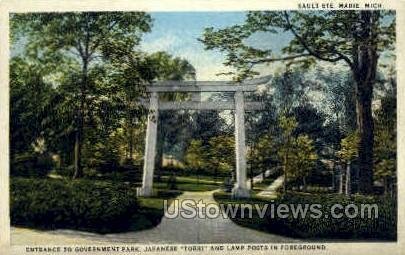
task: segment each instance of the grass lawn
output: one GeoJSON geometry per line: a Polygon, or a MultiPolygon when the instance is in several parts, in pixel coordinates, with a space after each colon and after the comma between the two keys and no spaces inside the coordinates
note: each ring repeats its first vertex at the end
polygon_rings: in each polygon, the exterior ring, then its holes
{"type": "MultiPolygon", "coordinates": [[[[198,178],[197,176],[176,176],[176,189],[174,190],[181,191],[210,191],[218,189],[222,187],[223,182],[219,177],[216,181],[213,177],[207,176],[203,176],[198,178]]],[[[160,181],[154,181],[153,186],[155,189],[162,190],[168,190],[168,176],[162,176],[160,181]]],[[[141,186],[141,183],[137,183],[137,186],[141,186]]]]}
{"type": "Polygon", "coordinates": [[[262,182],[253,184],[253,191],[255,192],[259,192],[265,190],[268,186],[272,184],[276,178],[269,177],[265,179],[262,182]]]}
{"type": "MultiPolygon", "coordinates": [[[[206,184],[216,184],[220,185],[223,183],[224,179],[223,177],[219,177],[215,178],[212,176],[189,176],[191,175],[186,176],[182,176],[178,175],[180,176],[176,176],[176,182],[179,183],[187,183],[206,184]]],[[[167,181],[169,178],[169,176],[161,176],[160,181],[163,182],[167,182],[167,181]]]]}
{"type": "MultiPolygon", "coordinates": [[[[220,188],[220,185],[215,184],[211,184],[199,183],[200,184],[189,182],[177,182],[176,185],[176,190],[181,191],[209,191],[214,190],[220,188]]],[[[156,182],[152,185],[154,185],[154,188],[162,190],[164,190],[168,188],[168,186],[167,182],[156,182]]]]}
{"type": "Polygon", "coordinates": [[[199,176],[201,177],[193,176],[180,176],[176,177],[176,180],[181,183],[191,183],[210,184],[219,184],[219,185],[223,183],[223,178],[218,177],[218,178],[214,179],[216,178],[209,176],[199,176]]]}
{"type": "Polygon", "coordinates": [[[179,192],[181,191],[175,192],[171,192],[162,190],[158,190],[156,195],[152,197],[140,197],[138,198],[140,209],[139,207],[139,212],[135,215],[133,215],[129,221],[130,225],[129,231],[137,231],[149,229],[154,227],[158,225],[161,221],[164,214],[164,201],[165,199],[169,200],[169,206],[173,199],[175,198],[183,192],[179,192]]]}

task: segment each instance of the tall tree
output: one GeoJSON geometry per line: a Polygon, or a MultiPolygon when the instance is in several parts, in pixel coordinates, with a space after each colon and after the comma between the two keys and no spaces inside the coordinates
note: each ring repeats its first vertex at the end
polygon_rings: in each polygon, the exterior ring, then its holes
{"type": "Polygon", "coordinates": [[[396,82],[396,76],[395,71],[393,73],[389,73],[384,86],[383,96],[381,99],[381,104],[379,109],[375,111],[375,124],[376,128],[374,157],[375,163],[375,168],[374,179],[384,182],[384,190],[386,194],[390,193],[393,196],[395,189],[397,157],[397,121],[396,117],[397,111],[396,107],[397,103],[396,82]]]}
{"type": "Polygon", "coordinates": [[[208,148],[208,161],[207,168],[213,171],[214,176],[216,179],[219,173],[223,174],[230,173],[233,167],[235,160],[235,155],[234,150],[235,146],[235,142],[233,137],[228,135],[219,136],[213,137],[209,140],[208,148]]]}
{"type": "Polygon", "coordinates": [[[125,136],[126,146],[123,147],[126,149],[126,161],[129,165],[133,164],[135,149],[138,144],[135,142],[140,136],[139,130],[144,130],[146,110],[142,105],[140,98],[146,98],[147,96],[145,85],[150,83],[156,76],[155,66],[151,64],[150,55],[143,52],[133,51],[117,57],[112,57],[108,69],[109,71],[107,77],[110,88],[114,93],[109,93],[109,97],[119,106],[117,114],[121,120],[121,126],[123,130],[123,135],[125,136]]]}
{"type": "Polygon", "coordinates": [[[336,123],[341,132],[347,134],[352,132],[357,128],[356,121],[356,110],[355,89],[353,86],[354,81],[351,73],[349,73],[342,69],[332,70],[330,68],[320,67],[316,69],[316,76],[325,99],[321,102],[320,106],[326,115],[327,119],[332,123],[336,123]]]}
{"type": "Polygon", "coordinates": [[[337,153],[339,157],[345,165],[346,167],[346,171],[345,175],[346,179],[346,185],[343,185],[347,188],[345,190],[346,195],[350,195],[351,193],[351,179],[352,171],[351,169],[352,161],[358,158],[358,150],[360,139],[358,132],[353,132],[341,140],[341,148],[337,153]]]}
{"type": "Polygon", "coordinates": [[[298,107],[307,103],[309,99],[308,97],[309,85],[310,85],[305,79],[305,78],[299,70],[295,69],[288,68],[288,69],[280,73],[275,74],[270,86],[274,88],[274,93],[273,97],[274,103],[277,106],[279,114],[287,114],[291,113],[294,108],[298,107]]]}
{"type": "MultiPolygon", "coordinates": [[[[47,111],[56,97],[55,90],[50,83],[44,81],[43,77],[47,73],[46,68],[28,62],[22,58],[18,57],[13,57],[10,62],[10,149],[10,153],[11,163],[20,154],[28,153],[30,154],[34,152],[33,144],[44,137],[46,128],[46,124],[43,120],[47,118],[47,111]]],[[[12,175],[14,165],[12,163],[12,175]]]]}
{"type": "Polygon", "coordinates": [[[227,132],[228,126],[224,118],[221,117],[218,111],[208,111],[200,112],[196,111],[192,116],[192,123],[193,125],[191,130],[193,139],[201,139],[204,145],[208,144],[210,139],[213,137],[229,134],[232,132],[227,132]]]}
{"type": "Polygon", "coordinates": [[[293,133],[296,128],[298,124],[294,116],[288,117],[285,115],[281,115],[279,118],[279,125],[282,130],[282,139],[280,148],[278,154],[281,159],[283,163],[284,181],[283,190],[285,194],[287,191],[287,183],[289,179],[288,173],[291,172],[291,163],[290,159],[293,152],[294,143],[295,137],[294,139],[293,133]]]}
{"type": "Polygon", "coordinates": [[[126,13],[116,12],[100,13],[94,12],[75,13],[49,13],[15,14],[12,18],[12,27],[17,29],[18,33],[24,34],[28,40],[28,48],[34,51],[39,55],[44,55],[56,51],[64,53],[65,57],[70,57],[74,59],[80,67],[80,80],[78,84],[79,105],[77,110],[75,123],[74,172],[73,178],[77,178],[81,177],[83,173],[81,155],[83,140],[87,104],[89,88],[89,74],[94,65],[96,65],[102,57],[107,58],[114,56],[121,56],[130,51],[138,44],[143,33],[150,31],[151,25],[151,17],[143,12],[124,12],[126,13]]]}
{"type": "Polygon", "coordinates": [[[322,113],[317,110],[316,108],[309,104],[304,105],[300,106],[293,109],[293,114],[297,122],[298,127],[294,130],[294,134],[297,136],[301,134],[305,134],[309,136],[311,140],[315,141],[313,144],[319,153],[321,151],[325,141],[324,127],[325,119],[322,113]]]}
{"type": "Polygon", "coordinates": [[[195,171],[198,176],[202,170],[203,171],[206,166],[206,159],[207,159],[204,146],[203,145],[201,140],[192,140],[189,145],[186,151],[185,160],[185,162],[190,171],[195,171]]]}
{"type": "Polygon", "coordinates": [[[357,121],[360,137],[359,156],[360,178],[360,193],[371,193],[373,185],[373,143],[374,131],[371,105],[378,61],[380,53],[394,47],[395,37],[395,13],[391,11],[382,11],[337,11],[309,12],[287,11],[280,12],[268,11],[249,12],[245,23],[217,30],[211,27],[206,29],[202,39],[207,49],[218,49],[228,54],[225,64],[235,66],[239,72],[238,79],[244,79],[259,73],[253,69],[258,64],[269,63],[277,61],[286,61],[299,64],[304,68],[314,64],[317,60],[335,63],[342,62],[349,67],[353,76],[356,98],[357,121]],[[272,52],[271,48],[255,47],[248,43],[248,39],[258,34],[256,32],[273,33],[286,32],[291,38],[287,46],[282,49],[283,56],[278,56],[272,52]]]}
{"type": "Polygon", "coordinates": [[[306,178],[311,172],[315,165],[315,163],[318,157],[313,144],[313,140],[307,135],[300,135],[295,139],[293,141],[293,145],[290,162],[291,167],[289,168],[290,172],[289,176],[293,179],[300,178],[302,179],[303,189],[306,190],[307,183],[306,178]]]}

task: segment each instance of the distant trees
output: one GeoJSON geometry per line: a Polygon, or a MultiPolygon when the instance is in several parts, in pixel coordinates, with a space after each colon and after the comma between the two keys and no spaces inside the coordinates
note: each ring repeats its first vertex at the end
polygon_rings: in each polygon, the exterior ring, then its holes
{"type": "Polygon", "coordinates": [[[194,172],[203,173],[217,177],[219,175],[229,175],[234,168],[235,157],[234,146],[234,136],[213,136],[206,145],[200,140],[192,139],[186,151],[185,155],[185,159],[186,165],[189,170],[194,172]]]}
{"type": "Polygon", "coordinates": [[[300,135],[295,139],[294,150],[291,161],[292,161],[291,174],[293,178],[300,179],[302,180],[303,190],[306,191],[307,183],[306,179],[311,173],[315,166],[316,160],[319,159],[313,144],[313,140],[307,135],[300,135]]]}
{"type": "Polygon", "coordinates": [[[138,44],[143,33],[150,31],[151,19],[149,15],[142,12],[126,13],[111,12],[107,13],[86,12],[82,13],[64,13],[14,14],[12,18],[12,27],[16,36],[21,35],[28,39],[27,48],[34,58],[49,61],[55,61],[54,57],[69,59],[76,70],[75,84],[72,88],[71,92],[75,98],[74,103],[71,107],[75,108],[74,127],[75,138],[74,153],[74,171],[73,178],[78,178],[83,175],[82,152],[86,122],[90,118],[89,114],[90,102],[94,97],[91,93],[95,88],[95,76],[101,64],[100,59],[107,59],[113,57],[120,57],[132,51],[134,46],[138,44]]]}
{"type": "Polygon", "coordinates": [[[284,194],[287,190],[287,184],[289,176],[289,172],[293,169],[291,169],[290,159],[292,152],[293,154],[292,150],[294,143],[294,141],[293,132],[297,126],[297,123],[294,117],[288,117],[284,115],[285,116],[281,115],[279,119],[279,125],[282,131],[282,140],[280,148],[278,152],[279,156],[281,159],[283,167],[284,179],[284,187],[283,185],[284,194]]]}
{"type": "MultiPolygon", "coordinates": [[[[337,153],[344,166],[346,169],[345,173],[341,172],[341,175],[344,175],[346,177],[346,181],[344,185],[343,182],[343,178],[341,178],[341,184],[340,182],[341,187],[345,186],[345,194],[350,195],[352,191],[351,188],[352,164],[354,160],[358,158],[359,136],[358,132],[354,131],[347,136],[341,140],[341,148],[337,153]]],[[[340,192],[343,192],[342,188],[340,192]]]]}
{"type": "Polygon", "coordinates": [[[376,78],[379,53],[394,48],[395,36],[395,20],[393,11],[378,11],[336,11],[312,12],[284,11],[280,12],[272,11],[263,11],[249,12],[245,24],[235,25],[221,29],[207,28],[201,40],[205,45],[207,49],[217,49],[227,54],[225,64],[237,68],[237,79],[244,79],[258,74],[254,67],[261,64],[271,63],[277,61],[285,61],[289,64],[298,64],[305,69],[318,61],[324,61],[333,63],[340,62],[345,63],[353,76],[356,99],[357,125],[360,136],[359,156],[360,178],[360,193],[372,193],[373,181],[373,149],[374,133],[372,111],[371,105],[376,78]],[[282,31],[289,32],[293,37],[282,50],[283,55],[279,56],[274,54],[270,48],[256,47],[249,44],[249,39],[259,32],[276,34],[282,31]]]}
{"type": "MultiPolygon", "coordinates": [[[[177,152],[185,149],[185,141],[189,134],[188,130],[186,128],[191,117],[189,113],[184,111],[162,111],[159,115],[157,151],[156,162],[155,161],[157,175],[160,176],[160,170],[162,167],[164,153],[175,154],[180,154],[177,152]]],[[[173,57],[169,54],[165,52],[157,52],[150,55],[149,60],[150,68],[154,75],[154,80],[195,80],[195,69],[187,60],[177,57],[173,57]]],[[[168,101],[172,101],[189,99],[190,95],[186,93],[166,93],[160,95],[160,100],[168,101]]]]}
{"type": "Polygon", "coordinates": [[[396,75],[395,74],[387,76],[387,88],[384,89],[384,94],[380,101],[381,106],[375,113],[375,133],[374,142],[375,146],[374,155],[374,160],[375,168],[374,179],[383,183],[384,187],[384,192],[391,195],[395,195],[395,184],[397,181],[397,121],[396,116],[397,110],[396,106],[397,102],[396,93],[396,75]]]}
{"type": "Polygon", "coordinates": [[[192,140],[189,145],[186,151],[185,158],[185,162],[188,168],[192,171],[193,171],[197,174],[198,174],[203,171],[207,166],[206,157],[206,153],[205,149],[202,145],[202,141],[200,140],[192,140]]]}
{"type": "Polygon", "coordinates": [[[279,119],[279,125],[282,131],[282,138],[280,142],[278,153],[281,163],[282,161],[284,176],[284,192],[286,192],[289,184],[301,178],[304,190],[306,190],[307,183],[305,178],[312,173],[311,172],[315,166],[315,163],[318,158],[312,139],[306,134],[293,135],[298,125],[295,117],[289,117],[282,115],[279,119]]]}
{"type": "Polygon", "coordinates": [[[210,171],[213,171],[214,176],[217,177],[219,173],[225,174],[229,173],[234,170],[235,158],[235,141],[234,136],[218,136],[212,137],[209,141],[208,154],[207,163],[208,163],[207,167],[208,167],[210,171]]]}
{"type": "MultiPolygon", "coordinates": [[[[13,58],[10,62],[10,138],[10,159],[11,175],[30,175],[39,176],[46,175],[53,166],[49,159],[48,150],[54,148],[56,144],[44,143],[51,125],[48,123],[53,119],[52,116],[48,116],[48,111],[58,99],[57,95],[51,84],[43,79],[49,72],[42,66],[28,63],[21,58],[13,58]]],[[[58,128],[52,132],[59,132],[58,128]]]]}
{"type": "Polygon", "coordinates": [[[249,156],[248,158],[250,162],[252,171],[251,176],[259,173],[257,172],[263,172],[271,168],[273,168],[279,165],[279,159],[277,155],[277,151],[278,147],[274,135],[268,133],[262,135],[257,138],[257,141],[252,142],[249,148],[249,156]]]}
{"type": "Polygon", "coordinates": [[[104,12],[97,13],[61,13],[13,14],[11,18],[11,33],[13,43],[21,44],[21,49],[11,61],[11,118],[14,122],[11,126],[12,157],[33,149],[32,144],[40,140],[49,156],[57,156],[60,167],[69,169],[69,175],[78,178],[84,174],[84,170],[116,171],[121,163],[133,165],[135,160],[139,160],[143,150],[146,110],[142,105],[139,99],[147,96],[145,88],[152,80],[171,79],[187,79],[195,73],[194,69],[186,60],[174,57],[164,52],[160,52],[149,54],[136,50],[142,35],[150,31],[152,24],[150,15],[142,12],[104,12]],[[25,107],[32,105],[32,110],[25,107]]]}
{"type": "Polygon", "coordinates": [[[32,145],[43,135],[44,126],[43,119],[47,118],[46,113],[55,98],[54,89],[50,83],[44,81],[43,77],[49,73],[41,66],[29,63],[20,58],[13,58],[10,62],[10,113],[11,117],[10,122],[10,128],[12,131],[10,137],[12,141],[10,149],[11,156],[28,151],[33,151],[32,145]]]}

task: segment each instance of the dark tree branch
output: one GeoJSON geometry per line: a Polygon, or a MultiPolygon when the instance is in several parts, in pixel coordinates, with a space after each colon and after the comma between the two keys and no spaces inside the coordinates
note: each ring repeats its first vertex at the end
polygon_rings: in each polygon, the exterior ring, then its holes
{"type": "Polygon", "coordinates": [[[352,65],[350,59],[343,54],[335,50],[334,53],[339,56],[332,58],[323,56],[321,52],[315,50],[310,48],[306,41],[297,33],[290,21],[290,19],[288,14],[285,10],[284,14],[287,24],[287,29],[290,30],[299,42],[309,54],[321,60],[327,61],[330,62],[337,62],[341,60],[345,60],[350,66],[352,65]]]}
{"type": "Polygon", "coordinates": [[[83,58],[84,56],[83,47],[82,47],[80,39],[79,39],[76,44],[76,47],[75,47],[79,53],[80,57],[83,58]]]}
{"type": "Polygon", "coordinates": [[[312,56],[311,54],[305,53],[303,54],[301,54],[289,56],[277,58],[264,58],[255,60],[247,61],[252,64],[256,64],[272,62],[280,61],[291,60],[298,58],[312,56]]]}

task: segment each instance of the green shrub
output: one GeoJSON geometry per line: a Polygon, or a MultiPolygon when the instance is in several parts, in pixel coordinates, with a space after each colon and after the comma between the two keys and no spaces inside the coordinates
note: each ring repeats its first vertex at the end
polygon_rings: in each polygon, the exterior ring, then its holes
{"type": "Polygon", "coordinates": [[[293,218],[291,214],[286,219],[275,217],[267,217],[266,222],[266,228],[271,231],[286,235],[302,238],[317,238],[360,239],[373,239],[396,240],[396,226],[397,218],[395,201],[381,197],[377,198],[361,196],[346,197],[334,194],[328,195],[312,195],[290,194],[276,201],[275,206],[281,203],[289,205],[292,204],[319,204],[323,206],[321,210],[323,216],[319,218],[303,217],[293,218]],[[376,204],[378,207],[378,218],[359,217],[349,218],[344,216],[340,218],[332,218],[330,214],[331,208],[334,204],[340,204],[344,206],[351,204],[356,204],[359,209],[361,204],[376,204]],[[327,214],[329,217],[322,217],[327,214]]]}
{"type": "Polygon", "coordinates": [[[176,176],[173,174],[169,176],[167,183],[167,188],[170,190],[176,190],[177,188],[176,176]]]}
{"type": "MultiPolygon", "coordinates": [[[[325,164],[319,160],[318,160],[315,167],[311,173],[307,178],[307,184],[317,186],[322,186],[327,187],[331,185],[332,183],[332,175],[331,171],[325,164]]],[[[298,184],[302,186],[302,183],[298,184]]]]}
{"type": "Polygon", "coordinates": [[[269,233],[273,233],[296,238],[321,240],[330,239],[373,240],[382,240],[395,241],[397,238],[397,210],[396,201],[386,197],[371,197],[359,196],[347,197],[334,194],[327,194],[307,195],[295,193],[291,193],[282,198],[271,200],[261,197],[255,197],[247,199],[235,200],[230,199],[230,195],[223,192],[216,192],[213,197],[219,202],[228,204],[245,203],[258,204],[262,209],[267,203],[269,208],[274,208],[274,217],[270,214],[271,210],[268,209],[266,217],[260,218],[255,209],[252,211],[253,218],[246,217],[242,219],[240,207],[239,207],[235,218],[231,218],[234,222],[245,227],[251,228],[269,233]],[[350,204],[376,204],[378,207],[378,218],[360,218],[362,217],[349,218],[344,216],[338,219],[332,218],[330,214],[332,205],[339,204],[343,206],[350,204]],[[311,218],[309,210],[306,217],[293,218],[290,212],[288,218],[283,218],[277,217],[277,206],[281,204],[292,205],[321,204],[322,218],[311,218]],[[327,214],[328,218],[322,217],[327,214]]]}
{"type": "Polygon", "coordinates": [[[15,155],[12,159],[10,166],[11,170],[10,172],[12,176],[29,177],[41,177],[46,176],[53,167],[53,163],[51,158],[47,155],[37,153],[33,153],[27,152],[28,153],[23,153],[15,155]]]}
{"type": "Polygon", "coordinates": [[[74,174],[74,165],[69,165],[71,166],[66,166],[58,168],[57,168],[53,171],[57,174],[62,176],[71,178],[74,174]]]}
{"type": "Polygon", "coordinates": [[[66,180],[11,178],[11,220],[13,225],[41,228],[65,228],[99,232],[101,233],[125,231],[128,226],[128,220],[138,209],[138,204],[136,198],[135,191],[123,184],[114,184],[105,182],[86,180],[64,181],[66,180]]]}
{"type": "Polygon", "coordinates": [[[129,171],[142,172],[142,164],[138,164],[141,162],[137,162],[131,159],[125,159],[120,165],[117,170],[120,172],[127,172],[129,171]]]}

